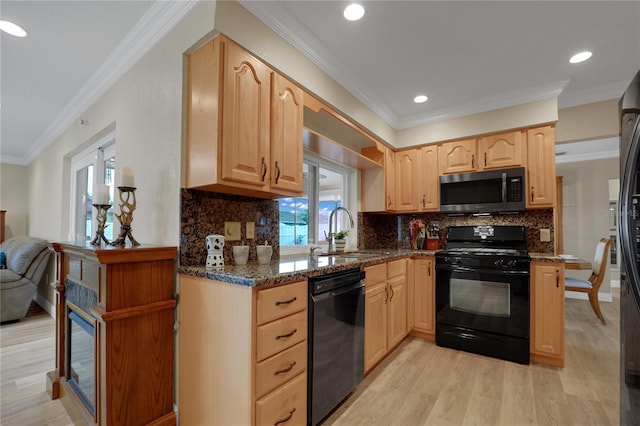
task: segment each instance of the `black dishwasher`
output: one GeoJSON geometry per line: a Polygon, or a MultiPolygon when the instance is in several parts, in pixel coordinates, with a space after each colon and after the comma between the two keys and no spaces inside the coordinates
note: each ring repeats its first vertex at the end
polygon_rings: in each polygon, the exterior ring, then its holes
{"type": "Polygon", "coordinates": [[[364,274],[359,268],[317,277],[309,278],[308,337],[308,386],[307,423],[315,426],[333,410],[363,379],[364,369],[364,317],[365,289],[363,281],[364,274]]]}

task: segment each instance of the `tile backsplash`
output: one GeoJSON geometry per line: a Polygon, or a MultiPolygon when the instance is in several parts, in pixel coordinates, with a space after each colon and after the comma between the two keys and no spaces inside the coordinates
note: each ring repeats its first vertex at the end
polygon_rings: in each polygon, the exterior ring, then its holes
{"type": "MultiPolygon", "coordinates": [[[[232,246],[241,244],[243,240],[250,246],[249,259],[256,259],[256,245],[261,244],[266,240],[273,246],[273,258],[279,257],[279,216],[278,201],[188,189],[182,189],[181,196],[180,264],[184,266],[201,265],[205,264],[207,255],[205,237],[211,234],[224,234],[224,221],[241,222],[241,241],[226,241],[224,249],[224,262],[233,263],[232,246]],[[255,239],[246,240],[245,222],[255,222],[255,239]]],[[[480,225],[521,225],[527,227],[528,251],[538,253],[554,253],[553,209],[527,211],[516,215],[495,215],[486,217],[466,216],[450,216],[438,213],[426,214],[392,214],[358,213],[358,245],[359,249],[400,248],[409,248],[409,221],[414,218],[421,218],[426,224],[438,220],[440,229],[439,248],[444,248],[446,236],[446,227],[451,226],[480,225]],[[540,242],[540,228],[547,228],[551,230],[551,242],[540,242]]]]}
{"type": "Polygon", "coordinates": [[[438,213],[426,214],[410,214],[396,215],[365,213],[358,213],[358,244],[360,249],[389,248],[409,248],[409,221],[414,218],[420,218],[427,224],[435,221],[439,222],[439,248],[444,248],[446,237],[446,227],[451,226],[492,225],[513,225],[526,227],[528,251],[538,253],[554,253],[554,243],[553,210],[549,209],[528,211],[515,215],[474,216],[470,215],[460,216],[450,216],[438,213]],[[551,242],[540,242],[540,228],[551,229],[551,242]]]}
{"type": "Polygon", "coordinates": [[[212,234],[224,234],[224,221],[241,222],[241,241],[225,241],[224,254],[225,263],[233,263],[232,246],[241,244],[243,240],[250,246],[249,259],[257,259],[256,244],[263,244],[266,239],[273,248],[273,257],[279,257],[279,216],[277,200],[262,199],[187,189],[181,189],[181,224],[180,247],[180,266],[204,265],[206,261],[207,253],[205,242],[205,236],[212,234]],[[255,239],[246,240],[245,222],[255,222],[255,239]]]}

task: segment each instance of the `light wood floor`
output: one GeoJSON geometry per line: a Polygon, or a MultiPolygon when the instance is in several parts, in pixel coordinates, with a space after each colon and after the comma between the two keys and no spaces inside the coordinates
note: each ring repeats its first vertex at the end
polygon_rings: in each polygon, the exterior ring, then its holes
{"type": "Polygon", "coordinates": [[[535,364],[527,366],[440,347],[417,338],[408,338],[376,368],[370,373],[352,395],[322,425],[340,425],[527,425],[619,425],[619,291],[615,291],[613,303],[600,303],[608,325],[602,326],[586,300],[566,299],[566,349],[565,368],[561,369],[535,364]]]}
{"type": "MultiPolygon", "coordinates": [[[[322,425],[396,425],[400,426],[431,425],[618,425],[619,378],[619,297],[616,291],[613,303],[600,304],[608,324],[602,327],[586,300],[566,299],[566,368],[560,369],[534,364],[527,366],[443,348],[416,338],[408,338],[373,371],[347,400],[322,425]]],[[[3,426],[18,425],[71,425],[71,421],[58,401],[51,401],[45,391],[45,373],[54,368],[54,320],[44,314],[30,317],[22,322],[0,326],[0,422],[3,426]]]]}

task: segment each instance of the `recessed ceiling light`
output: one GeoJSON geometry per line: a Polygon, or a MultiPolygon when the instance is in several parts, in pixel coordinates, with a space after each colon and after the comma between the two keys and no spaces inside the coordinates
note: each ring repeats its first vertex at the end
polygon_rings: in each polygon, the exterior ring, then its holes
{"type": "Polygon", "coordinates": [[[344,10],[343,14],[346,19],[350,21],[356,21],[361,19],[364,15],[365,11],[363,6],[357,3],[352,3],[347,6],[344,10]]]}
{"type": "Polygon", "coordinates": [[[585,61],[591,57],[592,56],[592,52],[588,51],[584,51],[574,55],[570,58],[569,62],[573,64],[578,63],[585,61]]]}
{"type": "Polygon", "coordinates": [[[423,103],[427,101],[428,99],[429,98],[425,95],[418,95],[412,100],[416,103],[423,103]]]}
{"type": "Polygon", "coordinates": [[[4,20],[0,20],[0,30],[1,30],[11,35],[18,37],[26,37],[27,33],[24,29],[17,25],[9,21],[4,20]]]}

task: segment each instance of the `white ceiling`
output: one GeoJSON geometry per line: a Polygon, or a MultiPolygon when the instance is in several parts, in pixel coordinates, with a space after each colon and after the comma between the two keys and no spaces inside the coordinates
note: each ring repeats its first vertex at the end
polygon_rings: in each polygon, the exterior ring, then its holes
{"type": "MultiPolygon", "coordinates": [[[[366,15],[360,22],[348,22],[341,17],[346,1],[241,1],[243,5],[285,38],[396,129],[559,95],[559,105],[564,107],[619,97],[640,67],[640,2],[586,1],[494,1],[365,1],[366,15]],[[594,52],[593,59],[575,66],[568,63],[568,56],[585,48],[594,52]],[[430,101],[419,105],[411,101],[419,92],[428,95],[430,101]]],[[[27,165],[94,101],[193,6],[193,1],[13,1],[2,0],[0,16],[24,26],[31,35],[23,40],[1,34],[1,127],[0,160],[27,165]]]]}

